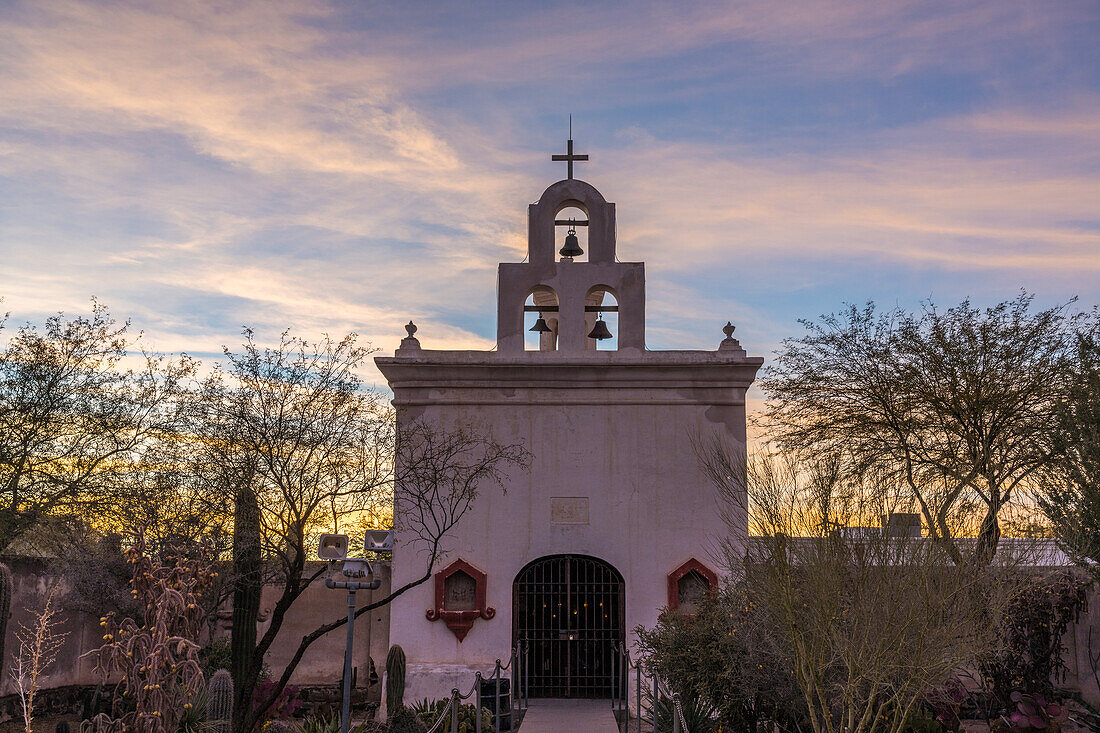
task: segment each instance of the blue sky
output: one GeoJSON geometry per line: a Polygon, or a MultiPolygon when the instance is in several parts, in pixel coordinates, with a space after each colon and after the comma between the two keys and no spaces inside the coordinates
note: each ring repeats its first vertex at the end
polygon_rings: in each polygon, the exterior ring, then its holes
{"type": "Polygon", "coordinates": [[[728,318],[751,353],[768,356],[783,337],[800,333],[796,320],[867,300],[913,308],[922,300],[995,302],[1026,288],[1045,306],[1078,295],[1087,306],[1100,302],[1100,6],[1090,2],[744,2],[426,3],[318,2],[151,3],[7,1],[0,10],[0,291],[15,323],[41,320],[48,312],[85,312],[93,294],[142,330],[156,349],[214,356],[248,324],[269,337],[288,327],[305,336],[354,330],[384,351],[393,351],[411,317],[426,348],[490,348],[495,336],[495,264],[524,257],[526,206],[563,173],[548,155],[563,151],[570,112],[578,149],[592,156],[577,172],[618,205],[619,258],[647,261],[650,348],[715,348],[728,318]]]}

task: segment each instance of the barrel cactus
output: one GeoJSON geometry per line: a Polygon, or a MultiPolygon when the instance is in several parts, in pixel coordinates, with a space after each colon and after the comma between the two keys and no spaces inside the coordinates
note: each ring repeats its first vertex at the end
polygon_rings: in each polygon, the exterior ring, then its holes
{"type": "Polygon", "coordinates": [[[207,690],[207,723],[214,733],[229,733],[231,726],[234,694],[232,677],[229,671],[225,669],[219,669],[210,679],[207,690]]]}
{"type": "Polygon", "coordinates": [[[402,707],[405,689],[406,667],[406,657],[400,645],[393,645],[389,651],[386,662],[386,709],[390,715],[402,707]]]}

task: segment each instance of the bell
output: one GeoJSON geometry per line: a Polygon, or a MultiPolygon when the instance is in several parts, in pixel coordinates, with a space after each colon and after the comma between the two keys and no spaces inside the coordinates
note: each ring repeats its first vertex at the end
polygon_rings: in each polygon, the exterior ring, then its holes
{"type": "Polygon", "coordinates": [[[612,338],[612,335],[602,317],[597,319],[592,330],[587,337],[597,340],[604,340],[612,338]]]}
{"type": "Polygon", "coordinates": [[[572,258],[585,254],[579,245],[575,229],[571,227],[567,232],[567,234],[564,245],[559,252],[562,257],[572,258]]]}
{"type": "Polygon", "coordinates": [[[551,332],[552,329],[548,326],[541,313],[533,326],[528,330],[532,332],[543,333],[551,332]]]}

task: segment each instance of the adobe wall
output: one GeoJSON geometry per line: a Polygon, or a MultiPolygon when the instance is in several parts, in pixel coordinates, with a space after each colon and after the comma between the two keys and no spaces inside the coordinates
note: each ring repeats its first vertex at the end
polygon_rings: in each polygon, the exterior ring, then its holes
{"type": "MultiPolygon", "coordinates": [[[[15,635],[21,625],[33,625],[36,611],[43,607],[47,592],[57,580],[46,561],[23,558],[5,558],[13,577],[13,595],[5,642],[5,661],[0,682],[0,696],[16,694],[17,688],[10,674],[20,644],[15,635]]],[[[291,609],[267,658],[267,664],[273,672],[280,672],[294,653],[302,637],[324,623],[347,615],[346,591],[327,589],[319,579],[313,583],[291,609]]],[[[42,689],[74,685],[95,685],[100,681],[92,662],[81,656],[103,643],[98,618],[76,613],[62,613],[60,631],[68,633],[56,662],[43,678],[42,689]]],[[[341,627],[315,642],[306,653],[290,682],[297,685],[329,684],[341,680],[346,627],[341,627]]],[[[358,618],[353,661],[359,668],[359,686],[365,685],[369,674],[368,655],[374,659],[380,676],[388,649],[389,609],[384,607],[358,618]]],[[[381,589],[372,592],[362,591],[357,594],[359,607],[388,594],[390,586],[390,568],[388,564],[375,564],[382,581],[381,589]]],[[[258,632],[261,636],[268,628],[271,610],[280,590],[270,586],[265,588],[262,598],[258,632]]],[[[228,635],[231,608],[225,608],[219,614],[217,636],[228,635]]],[[[67,585],[63,578],[59,598],[67,585]]],[[[315,563],[307,573],[317,569],[315,563]]]]}

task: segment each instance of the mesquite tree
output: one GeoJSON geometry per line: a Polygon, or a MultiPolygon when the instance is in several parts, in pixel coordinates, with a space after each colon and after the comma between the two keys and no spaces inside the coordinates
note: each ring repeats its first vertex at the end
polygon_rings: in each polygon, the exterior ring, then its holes
{"type": "Polygon", "coordinates": [[[140,466],[165,434],[175,433],[181,424],[180,403],[176,398],[194,371],[194,363],[186,358],[172,361],[140,352],[138,339],[128,334],[129,323],[117,324],[103,305],[93,302],[91,317],[78,316],[66,321],[61,313],[47,319],[42,330],[30,324],[19,328],[0,355],[0,552],[50,514],[66,513],[99,518],[127,501],[135,466],[140,466]],[[123,370],[121,361],[128,355],[139,357],[142,366],[123,370]]]}
{"type": "Polygon", "coordinates": [[[878,472],[906,488],[929,533],[955,561],[990,562],[1000,537],[999,514],[1033,483],[1039,473],[1062,458],[1051,432],[1061,403],[1067,394],[1074,369],[1074,320],[1063,305],[1036,312],[1027,293],[983,310],[965,301],[944,311],[927,301],[917,314],[897,309],[879,314],[873,304],[802,322],[808,332],[803,337],[785,340],[773,366],[766,371],[761,383],[768,399],[764,425],[778,446],[805,459],[827,455],[841,463],[849,479],[878,472]],[[973,518],[978,541],[967,558],[957,538],[961,524],[973,518]]]}
{"type": "Polygon", "coordinates": [[[112,713],[98,715],[87,725],[92,731],[131,730],[140,733],[175,733],[181,717],[205,683],[198,657],[200,647],[197,641],[204,627],[203,595],[209,593],[216,575],[205,553],[160,562],[148,554],[143,534],[139,533],[127,554],[133,569],[132,588],[141,608],[141,618],[118,618],[112,613],[101,619],[105,644],[91,653],[104,682],[119,678],[112,713]]]}

